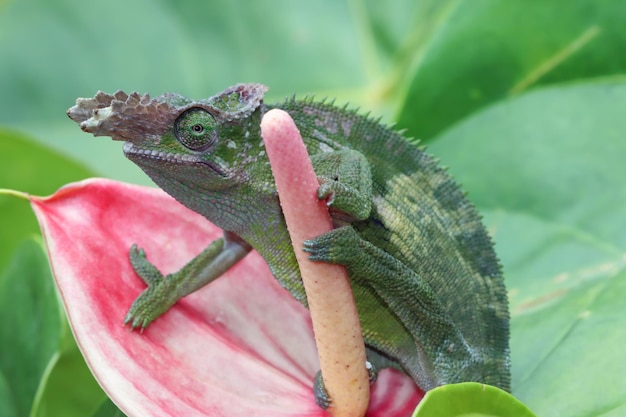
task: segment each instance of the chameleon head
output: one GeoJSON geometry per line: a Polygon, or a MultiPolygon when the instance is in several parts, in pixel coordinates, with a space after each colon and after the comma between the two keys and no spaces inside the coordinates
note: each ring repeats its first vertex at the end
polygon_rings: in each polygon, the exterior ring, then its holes
{"type": "Polygon", "coordinates": [[[160,185],[164,169],[169,181],[177,180],[188,184],[192,178],[204,187],[233,186],[232,177],[243,170],[240,156],[244,148],[256,145],[237,143],[237,140],[254,140],[258,135],[258,121],[255,127],[250,116],[260,107],[267,88],[260,84],[238,84],[208,99],[193,101],[177,94],[165,94],[154,98],[136,93],[127,94],[122,91],[111,94],[99,92],[92,98],[79,98],[74,106],[67,111],[68,116],[79,125],[83,131],[91,133],[95,136],[108,136],[115,140],[125,141],[124,150],[127,157],[137,164],[160,185]]]}

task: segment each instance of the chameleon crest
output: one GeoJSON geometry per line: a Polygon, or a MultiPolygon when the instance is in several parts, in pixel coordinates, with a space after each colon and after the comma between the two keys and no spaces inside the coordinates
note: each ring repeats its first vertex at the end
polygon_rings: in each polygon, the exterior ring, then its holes
{"type": "Polygon", "coordinates": [[[262,101],[267,88],[259,84],[238,84],[207,100],[193,101],[173,93],[153,98],[135,93],[96,94],[95,98],[81,99],[67,113],[85,132],[124,141],[124,153],[170,195],[224,230],[224,235],[178,272],[164,277],[135,245],[130,250],[131,264],[148,286],[132,305],[125,322],[133,327],[144,327],[170,308],[177,300],[214,280],[254,248],[263,256],[277,280],[297,299],[306,305],[305,295],[260,132],[261,117],[272,107],[287,111],[298,126],[320,182],[318,197],[328,202],[336,229],[304,244],[312,260],[345,265],[350,276],[370,361],[379,368],[392,366],[405,371],[424,391],[448,383],[475,381],[510,390],[509,331],[508,303],[500,267],[491,241],[475,209],[452,178],[429,155],[392,130],[353,111],[309,99],[291,99],[271,106],[262,101]]]}

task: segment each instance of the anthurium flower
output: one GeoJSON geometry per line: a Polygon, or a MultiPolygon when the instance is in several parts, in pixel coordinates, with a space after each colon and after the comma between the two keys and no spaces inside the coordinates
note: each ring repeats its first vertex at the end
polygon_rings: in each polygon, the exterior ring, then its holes
{"type": "MultiPolygon", "coordinates": [[[[40,223],[48,249],[52,268],[74,335],[91,370],[111,399],[129,416],[327,416],[315,403],[311,389],[314,377],[319,367],[308,310],[292,298],[272,276],[262,258],[255,251],[213,283],[181,300],[169,311],[150,325],[144,332],[132,331],[122,324],[128,307],[146,286],[133,270],[128,259],[128,251],[133,242],[145,249],[149,259],[164,273],[175,272],[222,232],[197,214],[188,210],[160,190],[99,179],[93,179],[65,186],[49,198],[31,197],[31,202],[40,223]]],[[[423,395],[409,378],[397,371],[383,370],[373,387],[368,416],[409,416],[423,395]]]]}

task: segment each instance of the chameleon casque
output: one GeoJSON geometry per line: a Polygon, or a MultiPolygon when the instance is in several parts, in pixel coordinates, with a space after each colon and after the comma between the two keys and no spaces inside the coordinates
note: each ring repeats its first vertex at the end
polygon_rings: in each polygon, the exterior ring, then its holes
{"type": "Polygon", "coordinates": [[[260,118],[272,107],[287,111],[298,126],[320,182],[318,197],[328,202],[336,229],[304,244],[312,260],[346,265],[362,325],[369,361],[378,369],[391,366],[405,371],[424,391],[448,383],[475,381],[510,390],[509,329],[508,301],[499,263],[481,219],[462,191],[436,160],[396,132],[355,111],[311,99],[297,100],[292,98],[275,105],[264,104],[263,97],[268,88],[259,84],[238,84],[206,100],[193,101],[176,94],[166,94],[153,99],[148,95],[98,92],[94,98],[80,99],[67,113],[86,132],[124,142],[123,152],[171,196],[224,230],[224,237],[214,242],[178,272],[164,277],[135,245],[130,250],[131,265],[149,287],[133,302],[125,322],[134,328],[145,326],[169,309],[177,300],[214,280],[254,248],[264,257],[277,281],[306,306],[305,293],[260,133],[260,118]]]}

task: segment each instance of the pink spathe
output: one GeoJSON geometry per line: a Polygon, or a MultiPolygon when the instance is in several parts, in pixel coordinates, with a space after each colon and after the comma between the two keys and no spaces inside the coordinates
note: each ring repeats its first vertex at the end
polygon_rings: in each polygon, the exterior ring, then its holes
{"type": "MultiPolygon", "coordinates": [[[[210,285],[184,298],[142,333],[123,326],[123,319],[130,305],[145,287],[128,262],[128,250],[133,243],[146,250],[148,258],[164,273],[173,273],[220,235],[221,231],[199,215],[183,207],[160,190],[101,179],[92,179],[65,186],[49,198],[31,197],[31,203],[40,223],[48,249],[52,268],[76,339],[94,375],[112,400],[129,416],[290,416],[327,416],[326,412],[316,406],[311,390],[314,376],[319,368],[308,310],[292,298],[272,276],[262,258],[255,251],[210,285]]],[[[383,370],[373,389],[368,416],[409,416],[423,395],[409,378],[397,371],[383,370]]]]}

